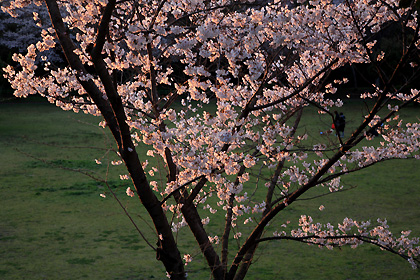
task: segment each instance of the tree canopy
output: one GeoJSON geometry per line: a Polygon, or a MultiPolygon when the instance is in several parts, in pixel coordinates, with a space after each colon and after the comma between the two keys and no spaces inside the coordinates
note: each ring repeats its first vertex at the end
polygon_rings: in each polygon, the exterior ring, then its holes
{"type": "Polygon", "coordinates": [[[370,243],[399,255],[416,267],[420,250],[417,238],[408,238],[408,231],[396,237],[391,233],[385,219],[374,223],[347,218],[337,226],[315,223],[309,215],[301,216],[298,228],[289,228],[287,224],[273,232],[267,232],[267,226],[306,192],[314,188],[324,188],[330,192],[338,192],[343,189],[342,176],[368,167],[382,161],[398,158],[419,158],[420,122],[406,122],[399,117],[399,112],[409,105],[420,101],[420,92],[410,85],[418,78],[419,14],[410,5],[400,8],[397,1],[332,0],[298,1],[260,0],[248,1],[219,0],[215,1],[175,0],[131,1],[99,0],[41,1],[14,0],[1,7],[13,16],[20,9],[31,8],[33,4],[48,11],[52,25],[45,24],[38,42],[30,45],[25,52],[12,56],[18,66],[3,69],[17,97],[39,94],[62,109],[102,116],[101,125],[111,131],[118,148],[119,164],[125,164],[127,172],[120,177],[132,180],[134,189],[127,188],[127,196],[137,196],[149,214],[156,231],[156,246],[150,245],[172,279],[186,279],[184,264],[192,260],[190,255],[181,256],[173,233],[187,226],[194,236],[214,279],[241,279],[245,277],[259,244],[266,241],[287,239],[326,247],[347,246],[356,247],[363,243],[370,243]],[[348,131],[330,143],[311,139],[300,126],[304,110],[311,106],[334,121],[334,110],[344,104],[336,95],[338,88],[349,81],[350,72],[336,79],[339,68],[355,64],[370,64],[377,78],[359,97],[372,101],[367,113],[353,131],[348,131]],[[375,34],[395,25],[401,33],[399,57],[390,59],[377,43],[375,34]],[[224,230],[216,236],[209,236],[206,227],[216,210],[225,214],[224,230]],[[262,198],[257,200],[250,188],[250,172],[257,170],[271,170],[269,179],[259,175],[256,190],[262,198]],[[68,62],[58,65],[53,63],[46,52],[54,48],[59,43],[68,62]],[[147,146],[147,156],[162,158],[165,167],[149,166],[148,162],[136,148],[140,143],[147,146]],[[233,259],[229,259],[232,237],[240,240],[241,244],[233,259]],[[379,132],[382,139],[378,147],[368,142],[379,132]],[[153,179],[156,173],[166,174],[166,183],[153,179]],[[254,224],[251,231],[242,232],[240,226],[254,224]],[[202,219],[203,207],[210,216],[202,219]],[[217,251],[214,245],[220,243],[221,251],[217,251]]]}

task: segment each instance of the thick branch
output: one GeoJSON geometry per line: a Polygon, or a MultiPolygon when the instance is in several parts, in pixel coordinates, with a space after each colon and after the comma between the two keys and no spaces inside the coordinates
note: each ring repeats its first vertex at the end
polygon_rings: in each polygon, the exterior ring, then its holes
{"type": "Polygon", "coordinates": [[[231,194],[229,198],[228,204],[227,206],[228,208],[226,212],[225,228],[222,237],[222,253],[221,251],[222,264],[225,271],[227,271],[228,252],[229,238],[230,233],[232,226],[232,219],[233,211],[232,209],[235,196],[234,194],[231,194]]]}
{"type": "MultiPolygon", "coordinates": [[[[113,84],[101,55],[103,45],[105,39],[106,31],[115,2],[111,2],[107,6],[104,16],[101,22],[95,47],[92,51],[93,61],[97,71],[105,88],[110,103],[104,99],[102,94],[94,84],[92,80],[85,81],[79,81],[98,107],[108,124],[120,149],[120,153],[126,165],[137,191],[138,196],[149,213],[155,225],[158,234],[163,236],[163,240],[158,240],[157,256],[164,264],[167,270],[171,275],[172,279],[184,279],[185,275],[182,260],[174,239],[168,222],[159,202],[149,186],[134,146],[131,139],[129,128],[125,120],[125,114],[121,99],[116,92],[113,84]]],[[[75,47],[67,32],[60,13],[56,0],[45,0],[53,25],[70,66],[82,75],[86,73],[82,63],[78,57],[74,52],[75,47]]]]}
{"type": "Polygon", "coordinates": [[[101,21],[98,29],[95,44],[92,49],[91,54],[93,57],[100,57],[106,40],[106,37],[109,31],[109,23],[111,19],[112,13],[113,12],[115,8],[116,0],[109,0],[102,15],[101,21]]]}
{"type": "Polygon", "coordinates": [[[88,73],[80,59],[75,53],[76,48],[68,33],[68,31],[62,19],[59,8],[55,0],[45,0],[51,20],[57,36],[67,60],[71,68],[77,71],[80,85],[81,84],[100,111],[119,145],[121,144],[121,140],[119,138],[118,124],[108,101],[103,98],[103,94],[91,79],[87,80],[79,78],[88,73]]]}
{"type": "Polygon", "coordinates": [[[195,206],[191,205],[184,204],[181,209],[183,215],[198,244],[204,256],[215,279],[224,279],[224,275],[223,268],[220,261],[219,257],[215,251],[202,224],[201,219],[199,215],[195,206]]]}

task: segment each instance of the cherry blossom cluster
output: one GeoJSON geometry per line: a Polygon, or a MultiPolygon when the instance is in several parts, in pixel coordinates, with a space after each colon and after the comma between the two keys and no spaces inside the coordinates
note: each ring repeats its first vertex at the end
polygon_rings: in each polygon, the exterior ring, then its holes
{"type": "Polygon", "coordinates": [[[417,268],[419,262],[418,257],[420,253],[419,238],[409,238],[411,231],[402,231],[400,236],[396,236],[390,231],[386,220],[378,219],[376,227],[369,221],[359,222],[349,218],[345,218],[342,223],[335,227],[329,223],[325,224],[315,223],[311,216],[302,215],[299,221],[299,228],[291,230],[289,234],[285,230],[273,232],[273,236],[279,239],[285,239],[298,240],[312,245],[316,245],[330,249],[336,247],[349,246],[352,248],[356,248],[364,243],[374,244],[383,250],[387,250],[402,256],[411,264],[413,268],[417,268]]]}

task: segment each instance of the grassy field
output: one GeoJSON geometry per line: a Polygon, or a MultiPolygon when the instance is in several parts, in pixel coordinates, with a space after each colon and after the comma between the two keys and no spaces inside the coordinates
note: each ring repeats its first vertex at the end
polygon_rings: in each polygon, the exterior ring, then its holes
{"type": "MultiPolygon", "coordinates": [[[[80,173],[84,172],[108,182],[110,189],[114,191],[146,235],[154,242],[154,232],[148,225],[148,220],[138,201],[125,195],[125,190],[129,183],[119,180],[118,174],[124,173],[120,166],[107,170],[106,162],[117,158],[111,150],[114,145],[108,134],[98,127],[99,118],[62,111],[48,104],[24,104],[0,104],[0,279],[164,279],[164,268],[155,259],[152,251],[139,235],[112,196],[106,184],[80,173]],[[99,159],[105,164],[97,165],[93,159],[99,159]],[[100,193],[106,193],[107,198],[101,198],[100,193]]],[[[287,220],[295,220],[302,214],[311,214],[316,221],[341,222],[345,216],[361,220],[387,218],[392,230],[396,233],[405,229],[413,229],[413,236],[420,236],[420,162],[412,160],[402,161],[389,161],[344,178],[347,186],[358,186],[353,190],[306,201],[299,201],[279,215],[279,220],[271,225],[273,229],[287,220]],[[321,212],[317,209],[322,203],[326,209],[321,212]]],[[[328,250],[306,245],[287,242],[273,242],[262,244],[247,279],[420,279],[419,271],[413,271],[407,262],[396,256],[367,245],[355,250],[348,248],[328,250]]],[[[209,279],[209,273],[204,267],[198,249],[191,249],[194,241],[186,230],[179,233],[180,253],[192,253],[196,260],[187,266],[191,279],[209,279]]],[[[311,117],[304,127],[313,139],[321,137],[318,132],[329,128],[328,120],[311,117]]],[[[361,103],[347,103],[343,109],[347,117],[349,129],[356,124],[362,114],[361,103]]],[[[216,221],[208,226],[209,234],[217,234],[221,227],[216,221]]],[[[419,109],[414,107],[405,115],[410,118],[417,118],[419,109]]],[[[307,197],[315,196],[324,190],[313,190],[307,197]]]]}

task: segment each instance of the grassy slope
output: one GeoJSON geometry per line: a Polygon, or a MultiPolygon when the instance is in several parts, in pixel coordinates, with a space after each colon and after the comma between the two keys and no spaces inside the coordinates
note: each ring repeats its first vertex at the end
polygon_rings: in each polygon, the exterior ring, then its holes
{"type": "MultiPolygon", "coordinates": [[[[89,170],[102,179],[106,177],[106,166],[97,166],[92,159],[105,157],[101,161],[106,162],[106,150],[111,143],[97,126],[98,119],[90,116],[65,112],[45,104],[0,104],[0,279],[162,279],[164,268],[155,261],[153,253],[136,232],[108,191],[106,200],[98,196],[106,186],[80,174],[54,167],[59,166],[89,170]],[[100,150],[88,148],[63,148],[63,146],[96,147],[100,150]]],[[[338,222],[347,216],[363,220],[385,216],[394,231],[410,228],[415,236],[420,236],[420,212],[419,163],[414,161],[390,161],[345,178],[346,184],[359,186],[354,190],[294,204],[280,215],[279,220],[271,225],[274,230],[286,220],[295,220],[302,214],[311,214],[315,220],[338,222]],[[322,212],[317,209],[321,203],[327,208],[322,212]]],[[[263,244],[247,279],[420,279],[419,271],[412,271],[408,263],[398,257],[369,246],[354,250],[346,248],[332,251],[289,242],[273,242],[263,244]]],[[[124,193],[129,183],[118,181],[118,168],[109,172],[109,181],[145,233],[153,239],[153,232],[138,215],[145,216],[136,200],[127,198],[124,193]]],[[[329,119],[314,117],[304,126],[312,138],[319,138],[319,130],[329,129],[329,119]]],[[[193,253],[197,261],[202,260],[197,249],[192,249],[190,236],[185,229],[179,238],[182,253],[193,253]]],[[[360,104],[348,104],[344,107],[349,129],[362,114],[359,109],[360,104]]],[[[192,262],[188,267],[192,279],[208,279],[208,271],[199,270],[199,263],[192,262]]],[[[211,223],[208,227],[210,234],[216,234],[220,226],[211,223]]],[[[316,195],[324,190],[314,190],[308,196],[316,195]]],[[[412,108],[409,116],[416,117],[416,109],[412,108]]],[[[110,153],[110,160],[116,158],[110,153]]]]}
{"type": "MultiPolygon", "coordinates": [[[[105,179],[106,168],[95,164],[94,159],[105,155],[105,150],[95,150],[88,148],[61,148],[65,146],[77,146],[107,148],[106,140],[98,126],[85,123],[99,123],[94,117],[62,111],[48,105],[9,104],[0,106],[0,135],[2,151],[0,155],[0,191],[1,195],[0,230],[0,278],[5,279],[119,279],[138,279],[138,274],[145,277],[161,275],[163,269],[155,264],[153,256],[139,254],[146,246],[127,219],[120,208],[108,192],[105,200],[98,195],[105,190],[106,185],[80,174],[54,167],[58,165],[70,168],[80,168],[94,171],[95,175],[105,179]],[[31,159],[26,153],[36,157],[31,159]],[[38,142],[49,143],[44,146],[38,142]]],[[[110,182],[122,186],[115,190],[129,209],[138,209],[138,205],[134,199],[128,200],[125,194],[126,183],[119,181],[116,171],[110,175],[110,182]]],[[[151,233],[147,226],[143,226],[145,231],[151,233]]],[[[110,155],[113,160],[117,157],[110,155]]]]}

